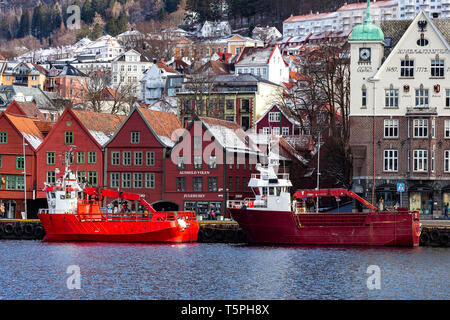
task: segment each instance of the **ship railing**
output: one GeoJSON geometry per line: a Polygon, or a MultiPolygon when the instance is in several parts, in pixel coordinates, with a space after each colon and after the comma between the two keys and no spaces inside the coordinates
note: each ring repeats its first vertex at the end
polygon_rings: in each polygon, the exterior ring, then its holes
{"type": "Polygon", "coordinates": [[[158,212],[153,213],[149,212],[138,212],[122,213],[106,212],[102,211],[97,213],[76,214],[77,218],[82,222],[94,222],[96,221],[107,222],[161,222],[176,221],[177,219],[190,220],[196,220],[197,218],[195,212],[191,211],[180,211],[158,212]]]}
{"type": "Polygon", "coordinates": [[[245,208],[267,208],[267,199],[257,200],[253,198],[246,198],[243,200],[228,200],[227,203],[227,208],[231,208],[240,209],[245,208]]]}
{"type": "MultiPolygon", "coordinates": [[[[272,178],[267,174],[263,174],[253,173],[255,174],[251,174],[251,178],[256,179],[264,180],[268,180],[272,178]]],[[[283,173],[281,174],[277,174],[277,179],[280,179],[289,180],[289,174],[287,173],[283,173]]]]}

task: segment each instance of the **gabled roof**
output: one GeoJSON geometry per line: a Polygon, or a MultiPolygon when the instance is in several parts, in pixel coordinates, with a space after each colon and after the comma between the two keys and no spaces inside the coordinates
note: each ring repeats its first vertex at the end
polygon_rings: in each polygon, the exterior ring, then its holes
{"type": "Polygon", "coordinates": [[[71,109],[71,111],[89,132],[92,137],[102,146],[106,144],[109,140],[115,133],[122,123],[126,116],[117,115],[106,113],[100,113],[88,111],[84,111],[71,109]]]}
{"type": "Polygon", "coordinates": [[[146,109],[147,108],[136,108],[151,129],[163,145],[170,147],[174,145],[178,138],[173,137],[173,133],[178,129],[182,129],[182,126],[176,115],[172,113],[146,109]]]}
{"type": "Polygon", "coordinates": [[[197,117],[204,125],[209,132],[222,147],[227,151],[232,152],[257,153],[260,151],[257,147],[241,127],[237,123],[229,121],[214,118],[206,117],[197,117]]]}
{"type": "Polygon", "coordinates": [[[36,119],[41,120],[45,120],[45,116],[44,115],[39,109],[34,102],[19,102],[15,100],[13,100],[10,104],[5,111],[10,114],[18,115],[22,115],[27,117],[36,119]]]}
{"type": "Polygon", "coordinates": [[[35,120],[24,116],[13,115],[3,112],[0,117],[5,117],[15,128],[24,138],[31,148],[36,151],[36,150],[41,144],[44,139],[43,135],[35,123],[35,120]]]}

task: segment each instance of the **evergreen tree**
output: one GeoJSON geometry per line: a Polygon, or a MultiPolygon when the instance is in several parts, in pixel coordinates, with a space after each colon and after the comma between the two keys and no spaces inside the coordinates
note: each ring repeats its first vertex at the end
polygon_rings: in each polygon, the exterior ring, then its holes
{"type": "Polygon", "coordinates": [[[7,40],[10,40],[11,38],[10,30],[8,22],[5,16],[0,21],[0,38],[7,40]]]}
{"type": "Polygon", "coordinates": [[[178,9],[178,6],[180,2],[180,0],[166,0],[165,5],[164,7],[166,12],[170,14],[178,9]]]}
{"type": "Polygon", "coordinates": [[[93,11],[92,4],[91,0],[86,0],[81,10],[81,18],[85,23],[90,24],[94,21],[93,20],[95,12],[93,11]]]}
{"type": "Polygon", "coordinates": [[[30,15],[28,10],[24,10],[21,17],[17,34],[17,38],[22,38],[29,35],[30,33],[31,24],[30,23],[30,15]]]}

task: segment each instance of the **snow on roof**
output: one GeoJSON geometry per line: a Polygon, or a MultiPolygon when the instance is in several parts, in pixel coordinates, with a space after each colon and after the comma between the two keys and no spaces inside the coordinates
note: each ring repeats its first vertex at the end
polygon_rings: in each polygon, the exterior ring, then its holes
{"type": "Polygon", "coordinates": [[[22,133],[24,137],[32,146],[35,150],[38,148],[41,143],[42,143],[43,139],[34,135],[24,132],[22,132],[22,133]]]}

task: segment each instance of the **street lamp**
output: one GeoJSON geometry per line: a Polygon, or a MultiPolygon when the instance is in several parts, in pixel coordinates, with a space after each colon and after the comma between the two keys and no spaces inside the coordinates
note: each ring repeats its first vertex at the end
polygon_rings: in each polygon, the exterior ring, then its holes
{"type": "Polygon", "coordinates": [[[26,160],[25,147],[29,145],[26,143],[25,142],[24,135],[23,137],[23,166],[24,172],[23,170],[24,180],[24,216],[21,218],[26,219],[27,219],[27,198],[26,191],[27,193],[26,175],[26,160]]]}

